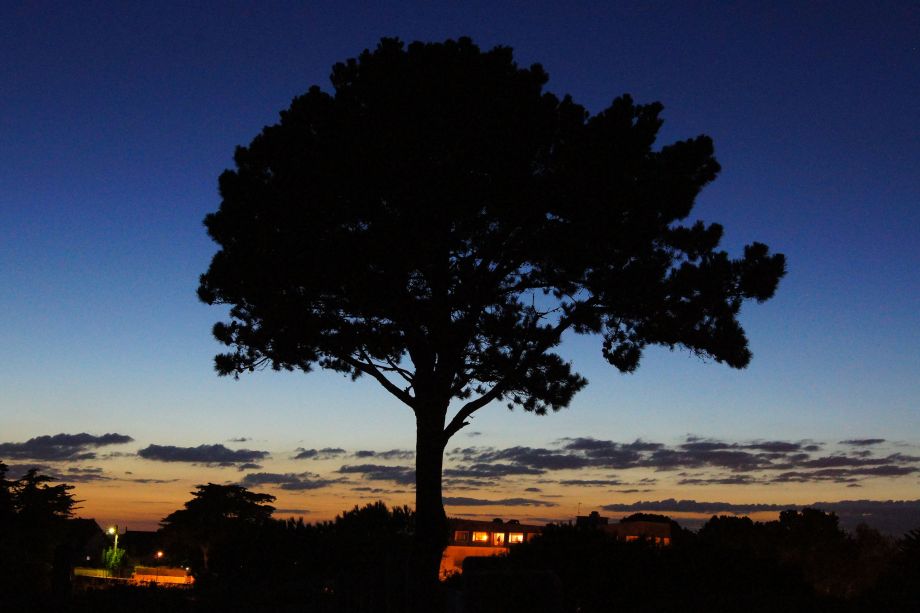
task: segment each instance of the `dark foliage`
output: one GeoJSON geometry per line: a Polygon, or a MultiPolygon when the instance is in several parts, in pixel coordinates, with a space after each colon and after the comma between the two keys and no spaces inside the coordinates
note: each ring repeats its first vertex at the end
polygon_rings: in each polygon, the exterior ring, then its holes
{"type": "Polygon", "coordinates": [[[410,554],[415,515],[406,507],[387,508],[381,501],[342,513],[333,521],[306,525],[302,520],[270,521],[262,525],[255,539],[237,540],[232,548],[223,548],[221,572],[212,572],[196,585],[196,591],[204,602],[218,610],[225,609],[255,611],[406,612],[410,554]]]}
{"type": "Polygon", "coordinates": [[[316,365],[356,376],[370,375],[415,412],[418,426],[416,489],[421,570],[433,579],[446,531],[441,496],[442,452],[447,441],[479,409],[496,399],[538,414],[565,407],[586,383],[555,350],[565,332],[601,336],[600,353],[622,373],[635,370],[647,345],[682,348],[739,369],[752,357],[737,317],[745,300],[769,300],[785,270],[785,260],[760,243],[749,244],[737,260],[718,249],[723,227],[696,222],[685,224],[698,193],[720,171],[708,136],[656,147],[662,105],[637,103],[623,95],[594,117],[568,97],[560,98],[542,89],[549,78],[541,66],[519,67],[505,46],[484,53],[467,38],[430,45],[383,39],[377,48],[332,68],[332,94],[312,86],[248,145],[236,149],[235,168],[220,175],[221,207],[204,221],[219,249],[201,280],[198,294],[205,303],[230,305],[229,320],[215,325],[213,334],[231,350],[215,359],[219,374],[234,375],[264,367],[308,371],[316,365]],[[463,401],[451,419],[446,415],[453,399],[463,401]]]}
{"type": "Polygon", "coordinates": [[[215,576],[226,575],[230,577],[249,571],[240,563],[248,557],[247,551],[256,546],[262,533],[271,520],[273,496],[251,492],[241,486],[209,484],[197,486],[192,499],[184,504],[184,508],[174,512],[162,520],[160,533],[163,541],[175,555],[185,556],[187,564],[193,568],[197,574],[207,580],[215,576]]]}
{"type": "MultiPolygon", "coordinates": [[[[742,611],[914,611],[919,589],[915,551],[909,534],[900,543],[900,547],[864,525],[851,536],[839,529],[835,515],[808,509],[783,513],[778,521],[760,523],[737,517],[714,517],[696,534],[689,533],[669,547],[657,547],[645,542],[622,543],[595,529],[550,525],[539,539],[516,548],[505,558],[474,560],[466,573],[453,581],[457,589],[473,588],[472,582],[482,572],[505,577],[505,588],[536,573],[549,572],[560,580],[563,604],[553,611],[575,612],[742,611]]],[[[503,611],[524,610],[505,605],[503,611]]]]}
{"type": "Polygon", "coordinates": [[[51,478],[33,469],[17,480],[7,480],[7,466],[0,461],[0,604],[25,603],[42,594],[66,590],[70,559],[68,552],[68,521],[76,504],[69,484],[49,485],[51,478]]]}
{"type": "MultiPolygon", "coordinates": [[[[464,573],[440,587],[456,613],[539,611],[566,613],[702,611],[818,611],[842,613],[861,611],[916,611],[920,600],[920,530],[912,531],[896,542],[863,525],[850,535],[839,529],[836,516],[813,509],[784,512],[777,521],[761,523],[738,517],[714,517],[697,533],[686,532],[666,548],[643,542],[616,542],[595,527],[548,526],[541,537],[513,548],[506,557],[468,559],[464,573]]],[[[423,609],[410,600],[414,513],[406,507],[388,509],[381,501],[345,512],[332,521],[316,523],[270,519],[269,497],[234,486],[201,485],[183,509],[170,515],[162,531],[187,538],[192,556],[204,539],[211,550],[211,564],[192,590],[118,586],[70,594],[54,590],[48,574],[59,556],[46,546],[43,564],[27,563],[33,543],[15,537],[14,527],[28,525],[27,518],[58,534],[73,505],[66,488],[48,487],[39,475],[31,474],[18,481],[0,480],[4,581],[0,604],[11,610],[94,612],[130,610],[208,613],[222,611],[341,613],[399,612],[423,609]],[[213,522],[214,530],[201,531],[206,519],[213,522]],[[29,517],[15,518],[26,508],[29,517]],[[195,522],[182,510],[198,516],[195,522]]],[[[642,515],[631,519],[645,521],[669,518],[642,515]]]]}

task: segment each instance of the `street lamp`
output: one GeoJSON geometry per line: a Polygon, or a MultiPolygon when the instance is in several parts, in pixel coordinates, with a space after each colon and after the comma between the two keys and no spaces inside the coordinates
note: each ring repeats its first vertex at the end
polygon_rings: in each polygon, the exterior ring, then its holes
{"type": "Polygon", "coordinates": [[[116,558],[118,549],[118,529],[117,524],[112,526],[107,529],[107,533],[114,536],[114,543],[112,553],[112,561],[114,567],[114,562],[116,558]]]}
{"type": "Polygon", "coordinates": [[[155,555],[157,562],[155,580],[155,582],[158,586],[158,580],[160,563],[165,553],[161,550],[157,550],[155,555]]]}

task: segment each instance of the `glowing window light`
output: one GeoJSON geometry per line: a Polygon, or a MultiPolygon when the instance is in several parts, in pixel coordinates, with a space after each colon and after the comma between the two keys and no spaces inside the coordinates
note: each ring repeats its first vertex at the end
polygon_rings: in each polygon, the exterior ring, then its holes
{"type": "Polygon", "coordinates": [[[469,540],[470,533],[467,531],[455,531],[454,536],[454,540],[458,542],[465,542],[469,540]]]}
{"type": "Polygon", "coordinates": [[[524,533],[508,533],[508,543],[513,544],[524,543],[524,533]]]}
{"type": "Polygon", "coordinates": [[[505,533],[501,532],[493,533],[493,546],[503,546],[505,542],[505,533]]]}
{"type": "Polygon", "coordinates": [[[489,543],[489,532],[472,532],[472,541],[478,543],[489,543]]]}

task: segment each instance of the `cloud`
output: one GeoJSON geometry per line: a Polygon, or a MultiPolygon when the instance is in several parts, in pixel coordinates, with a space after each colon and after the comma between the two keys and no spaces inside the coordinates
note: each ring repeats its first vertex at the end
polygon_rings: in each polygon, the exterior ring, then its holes
{"type": "Polygon", "coordinates": [[[67,482],[75,482],[110,481],[113,477],[105,476],[102,468],[98,467],[78,467],[74,466],[68,468],[65,474],[57,476],[56,480],[67,482]]]}
{"type": "Polygon", "coordinates": [[[250,473],[241,480],[240,485],[247,487],[252,487],[266,485],[275,485],[285,490],[298,491],[320,489],[341,481],[320,478],[315,474],[306,472],[302,473],[263,473],[250,473]]]}
{"type": "Polygon", "coordinates": [[[307,509],[299,508],[275,508],[273,514],[277,515],[284,514],[302,515],[311,513],[311,511],[307,509]]]}
{"type": "Polygon", "coordinates": [[[454,478],[446,477],[442,479],[442,487],[447,490],[466,490],[487,488],[496,486],[499,482],[486,479],[468,478],[454,478]]]}
{"type": "Polygon", "coordinates": [[[557,503],[542,500],[538,500],[523,498],[509,498],[496,500],[462,497],[443,497],[443,504],[446,506],[522,506],[545,507],[551,507],[558,506],[557,503]]]}
{"type": "Polygon", "coordinates": [[[732,476],[712,477],[689,477],[678,480],[678,485],[747,485],[757,483],[757,479],[749,475],[730,475],[732,476]]]}
{"type": "Polygon", "coordinates": [[[168,445],[158,445],[152,444],[147,447],[138,451],[137,455],[145,459],[166,462],[184,462],[209,465],[230,466],[249,463],[266,458],[270,454],[266,451],[244,449],[232,450],[221,444],[208,445],[204,444],[196,447],[180,447],[168,445]]]}
{"type": "Polygon", "coordinates": [[[539,475],[545,473],[545,470],[532,468],[525,466],[511,464],[495,463],[478,463],[465,467],[444,469],[443,474],[445,477],[490,478],[514,475],[539,475]]]}
{"type": "Polygon", "coordinates": [[[18,479],[25,475],[30,470],[35,470],[41,474],[46,474],[52,469],[45,465],[26,463],[13,463],[7,465],[8,472],[6,476],[9,479],[18,479]]]}
{"type": "Polygon", "coordinates": [[[295,451],[297,452],[293,459],[310,459],[319,460],[330,459],[345,454],[345,450],[341,448],[332,448],[328,447],[319,450],[313,449],[297,448],[295,451]]]}
{"type": "Polygon", "coordinates": [[[415,472],[413,468],[408,466],[395,466],[371,464],[363,464],[361,465],[345,465],[340,467],[337,472],[344,474],[359,474],[365,479],[373,481],[391,481],[400,485],[414,485],[415,481],[415,472]]]}
{"type": "Polygon", "coordinates": [[[862,439],[852,439],[840,441],[840,444],[846,445],[857,446],[867,446],[878,445],[886,442],[886,439],[878,438],[864,438],[862,439]]]}
{"type": "Polygon", "coordinates": [[[369,450],[360,450],[355,452],[354,457],[359,458],[375,458],[385,460],[411,460],[415,455],[414,451],[409,450],[394,449],[380,452],[369,450]]]}
{"type": "Polygon", "coordinates": [[[371,494],[383,494],[402,493],[402,490],[392,490],[384,488],[371,487],[367,486],[360,486],[349,488],[353,491],[371,494]]]}
{"type": "MultiPolygon", "coordinates": [[[[866,479],[907,476],[920,471],[920,457],[897,453],[881,457],[866,449],[854,449],[846,453],[819,455],[825,445],[808,439],[794,441],[772,440],[755,440],[736,442],[690,436],[673,445],[639,439],[625,443],[590,437],[563,438],[556,441],[553,448],[515,446],[510,448],[478,447],[455,448],[447,453],[448,466],[444,475],[456,478],[497,478],[515,475],[534,475],[557,471],[589,471],[584,478],[567,478],[561,484],[575,486],[607,486],[624,484],[596,476],[590,472],[604,469],[613,470],[649,469],[661,472],[678,472],[680,486],[735,485],[801,482],[835,482],[846,484],[866,479]],[[693,476],[682,473],[689,470],[697,471],[693,476]]],[[[878,439],[852,439],[861,443],[878,439]]]]}
{"type": "Polygon", "coordinates": [[[72,434],[61,433],[54,435],[45,435],[32,438],[24,442],[18,443],[10,442],[0,443],[0,457],[16,459],[29,459],[47,461],[88,460],[96,458],[96,453],[92,450],[103,446],[123,444],[133,442],[133,438],[129,436],[115,433],[109,433],[97,436],[86,433],[72,434]]]}
{"type": "Polygon", "coordinates": [[[560,480],[558,484],[565,486],[592,487],[615,486],[624,485],[624,483],[617,479],[569,479],[567,480],[560,480]]]}
{"type": "Polygon", "coordinates": [[[247,442],[253,440],[249,437],[235,437],[237,438],[232,438],[228,439],[228,442],[232,442],[237,443],[247,442]]]}
{"type": "Polygon", "coordinates": [[[508,461],[517,465],[528,466],[535,469],[550,470],[573,469],[584,468],[592,465],[591,460],[583,456],[565,453],[556,450],[518,446],[502,450],[493,450],[480,453],[478,457],[481,462],[508,461]]]}

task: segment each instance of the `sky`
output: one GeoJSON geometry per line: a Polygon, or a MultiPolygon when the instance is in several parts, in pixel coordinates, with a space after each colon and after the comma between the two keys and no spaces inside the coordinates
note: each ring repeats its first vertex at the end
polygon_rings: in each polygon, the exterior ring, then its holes
{"type": "Polygon", "coordinates": [[[712,511],[773,512],[772,505],[920,499],[920,272],[916,248],[920,217],[920,7],[915,2],[705,3],[632,2],[220,3],[9,2],[0,7],[0,455],[16,472],[35,465],[75,486],[81,515],[146,529],[183,503],[196,483],[238,483],[278,496],[279,513],[317,521],[378,497],[396,505],[412,503],[413,414],[368,380],[352,381],[334,373],[256,373],[236,381],[215,376],[212,359],[221,349],[209,332],[224,312],[198,302],[194,290],[217,247],[207,238],[201,220],[218,206],[217,176],[232,164],[233,147],[247,143],[313,83],[328,90],[330,67],[389,36],[430,42],[467,35],[482,47],[511,46],[520,66],[540,62],[551,76],[546,89],[599,112],[621,93],[665,106],[659,145],[704,133],[712,136],[723,171],[699,197],[691,218],[722,223],[730,253],[756,239],[787,255],[789,271],[773,300],[742,311],[755,359],[740,372],[678,351],[650,350],[636,374],[622,376],[602,360],[598,338],[567,336],[560,350],[590,382],[567,409],[544,418],[489,405],[448,446],[445,500],[449,514],[551,521],[594,510],[615,515],[650,506],[689,519],[712,511]]]}

